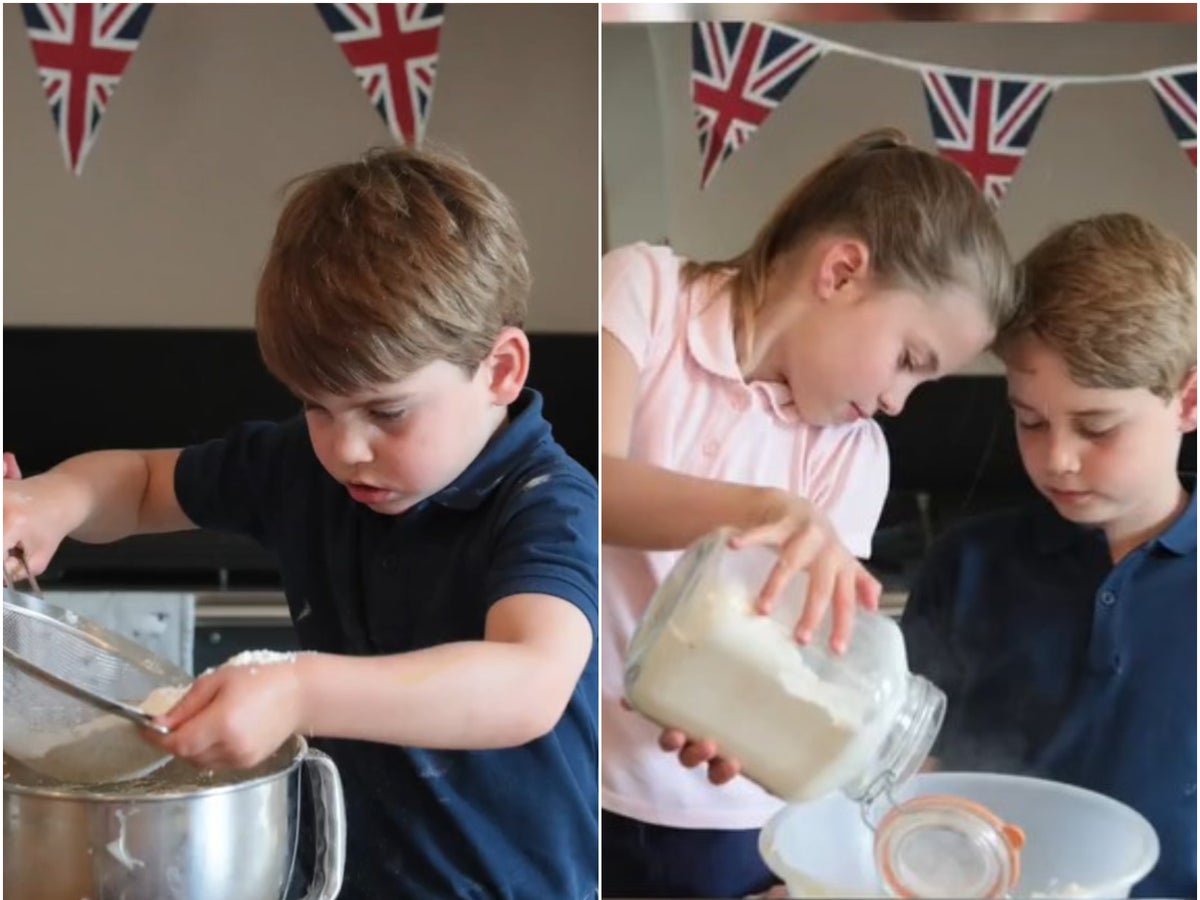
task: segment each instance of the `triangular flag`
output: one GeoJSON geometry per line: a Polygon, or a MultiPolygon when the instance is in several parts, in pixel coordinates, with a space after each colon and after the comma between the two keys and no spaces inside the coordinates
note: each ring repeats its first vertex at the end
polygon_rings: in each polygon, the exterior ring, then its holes
{"type": "Polygon", "coordinates": [[[922,73],[923,86],[936,143],[942,155],[962,165],[993,206],[999,203],[1024,157],[1040,119],[1055,88],[1053,82],[1028,78],[996,77],[940,68],[923,68],[922,73]]]}
{"type": "Polygon", "coordinates": [[[691,84],[695,119],[702,157],[701,187],[706,187],[718,167],[746,142],[823,52],[823,47],[805,34],[784,27],[753,23],[703,22],[693,24],[691,84]]]}
{"type": "Polygon", "coordinates": [[[319,12],[378,112],[397,141],[409,145],[419,145],[423,137],[434,90],[440,30],[444,17],[444,4],[316,4],[319,12]]]}
{"type": "Polygon", "coordinates": [[[1172,131],[1195,168],[1196,162],[1196,141],[1197,123],[1196,100],[1196,67],[1192,66],[1165,71],[1149,80],[1172,131]]]}
{"type": "Polygon", "coordinates": [[[127,65],[137,47],[154,4],[103,4],[39,3],[21,5],[34,56],[59,137],[68,169],[77,176],[81,174],[86,157],[96,142],[99,123],[127,65]]]}

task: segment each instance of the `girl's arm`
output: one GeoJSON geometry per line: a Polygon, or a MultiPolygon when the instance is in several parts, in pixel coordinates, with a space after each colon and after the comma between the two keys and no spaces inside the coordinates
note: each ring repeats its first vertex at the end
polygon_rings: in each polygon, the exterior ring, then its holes
{"type": "Polygon", "coordinates": [[[606,543],[651,550],[681,549],[717,527],[730,526],[743,531],[780,518],[798,501],[780,490],[723,482],[676,473],[660,467],[627,459],[639,372],[631,355],[613,335],[602,331],[602,540],[606,543]]]}

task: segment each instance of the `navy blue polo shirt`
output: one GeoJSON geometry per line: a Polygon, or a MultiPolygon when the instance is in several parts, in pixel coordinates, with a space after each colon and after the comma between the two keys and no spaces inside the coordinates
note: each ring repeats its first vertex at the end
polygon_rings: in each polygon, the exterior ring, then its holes
{"type": "MultiPolygon", "coordinates": [[[[353,655],[395,654],[456,641],[481,640],[491,604],[516,593],[551,594],[581,609],[597,635],[598,506],[596,481],[553,440],[539,394],[527,389],[509,410],[509,423],[459,477],[442,491],[399,516],[380,515],[353,500],[316,460],[302,417],[283,424],[247,423],[220,439],[184,449],[175,471],[175,488],[183,510],[196,525],[252,536],[276,555],[301,647],[308,650],[353,655]]],[[[335,761],[343,781],[348,821],[344,900],[381,900],[385,898],[593,898],[597,881],[597,656],[594,638],[591,655],[561,720],[549,734],[517,748],[491,750],[429,750],[350,740],[314,740],[335,761]]]]}
{"type": "Polygon", "coordinates": [[[947,769],[1017,772],[1074,784],[1119,799],[1144,815],[1156,829],[1162,847],[1159,865],[1134,889],[1133,896],[1196,897],[1196,604],[1196,503],[1194,494],[1187,508],[1166,531],[1113,565],[1104,533],[1062,520],[1048,504],[973,520],[948,532],[934,547],[911,594],[902,621],[912,669],[935,681],[948,695],[947,718],[935,752],[947,769]]]}

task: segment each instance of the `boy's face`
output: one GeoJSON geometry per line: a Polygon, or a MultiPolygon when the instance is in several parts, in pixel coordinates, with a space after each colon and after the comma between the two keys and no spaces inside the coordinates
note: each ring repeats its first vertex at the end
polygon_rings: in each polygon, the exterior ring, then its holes
{"type": "Polygon", "coordinates": [[[323,467],[344,486],[351,497],[380,514],[400,514],[446,487],[466,469],[505,420],[506,404],[499,402],[491,382],[491,367],[484,365],[472,376],[447,361],[435,361],[402,380],[349,396],[324,395],[305,399],[306,418],[312,446],[323,467]]]}
{"type": "Polygon", "coordinates": [[[1024,467],[1037,488],[1065,519],[1119,533],[1129,533],[1152,526],[1178,496],[1177,460],[1182,434],[1195,428],[1195,384],[1165,400],[1146,389],[1084,388],[1073,381],[1063,359],[1034,335],[1024,335],[1005,352],[1010,400],[1016,420],[1018,443],[1024,467]]]}

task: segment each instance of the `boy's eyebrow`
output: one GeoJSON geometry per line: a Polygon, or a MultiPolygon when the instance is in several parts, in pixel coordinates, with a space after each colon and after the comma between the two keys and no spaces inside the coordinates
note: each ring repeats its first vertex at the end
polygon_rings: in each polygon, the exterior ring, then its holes
{"type": "Polygon", "coordinates": [[[382,395],[362,401],[361,405],[371,406],[385,404],[410,402],[414,399],[415,395],[407,392],[398,392],[400,393],[382,395]]]}
{"type": "Polygon", "coordinates": [[[1075,417],[1094,417],[1119,414],[1122,410],[1114,408],[1091,408],[1093,409],[1074,410],[1069,413],[1075,417]]]}
{"type": "MultiPolygon", "coordinates": [[[[362,407],[384,405],[398,403],[409,403],[415,398],[416,394],[404,392],[393,394],[388,394],[356,400],[354,405],[362,407]]],[[[306,406],[322,406],[321,402],[315,399],[295,392],[296,399],[306,406]]]]}
{"type": "MultiPolygon", "coordinates": [[[[1090,408],[1092,409],[1072,410],[1067,414],[1073,417],[1091,417],[1118,414],[1121,410],[1114,408],[1090,408]]],[[[1008,400],[1011,405],[1025,411],[1034,412],[1040,412],[1038,409],[1022,401],[1013,395],[1009,395],[1008,400]]]]}

